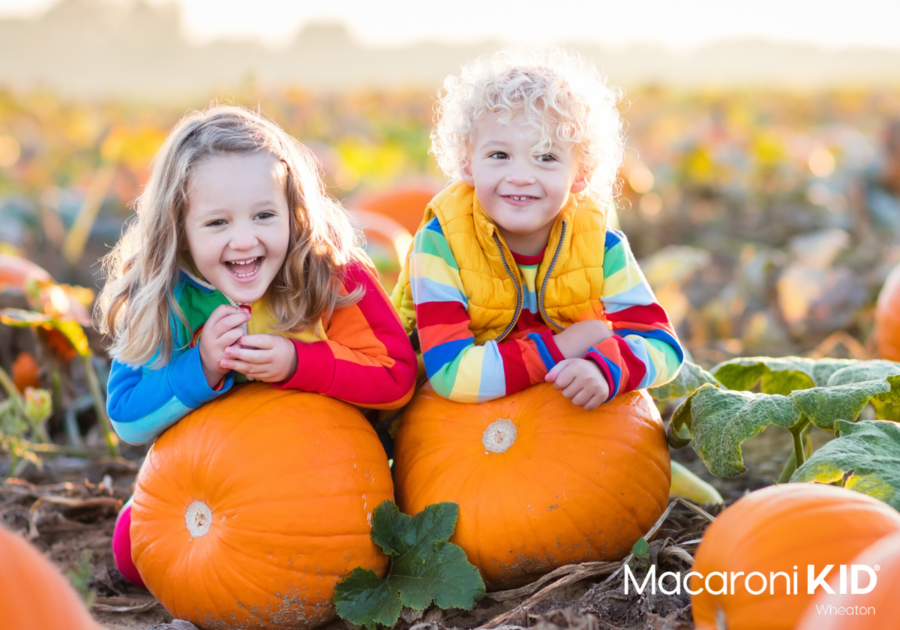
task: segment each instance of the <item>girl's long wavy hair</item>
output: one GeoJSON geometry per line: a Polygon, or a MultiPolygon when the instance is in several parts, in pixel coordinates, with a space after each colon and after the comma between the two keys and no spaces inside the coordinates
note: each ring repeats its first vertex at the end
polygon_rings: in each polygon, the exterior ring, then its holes
{"type": "Polygon", "coordinates": [[[304,330],[335,310],[357,302],[362,296],[362,288],[350,294],[341,293],[343,268],[353,260],[371,265],[360,246],[361,236],[345,209],[327,194],[319,176],[318,163],[310,151],[271,121],[248,109],[214,104],[203,111],[188,113],[173,129],[154,160],[148,184],[135,205],[136,215],[113,250],[102,261],[107,280],[95,308],[101,331],[113,338],[109,353],[123,363],[136,366],[145,364],[155,357],[154,367],[168,363],[174,343],[171,314],[186,324],[186,318],[173,297],[179,265],[187,249],[184,225],[188,209],[188,186],[195,169],[206,160],[219,156],[269,153],[285,165],[285,194],[291,211],[289,247],[284,263],[269,288],[268,299],[277,330],[304,330]]]}

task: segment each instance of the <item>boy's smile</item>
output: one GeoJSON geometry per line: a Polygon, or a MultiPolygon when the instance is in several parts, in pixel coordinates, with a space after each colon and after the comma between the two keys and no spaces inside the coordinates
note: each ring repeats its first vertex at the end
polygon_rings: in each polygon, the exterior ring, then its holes
{"type": "Polygon", "coordinates": [[[463,170],[463,180],[475,188],[476,197],[490,218],[496,223],[501,234],[512,251],[526,255],[537,255],[546,246],[552,226],[570,194],[583,191],[588,182],[580,169],[571,144],[555,141],[548,151],[541,153],[534,151],[540,139],[536,129],[528,123],[519,111],[511,121],[506,121],[506,113],[491,113],[476,123],[469,163],[463,170]]]}
{"type": "Polygon", "coordinates": [[[206,280],[234,301],[245,304],[255,302],[263,296],[284,262],[289,242],[290,227],[288,203],[284,191],[284,166],[268,153],[246,155],[232,154],[208,159],[197,166],[188,186],[188,211],[185,220],[185,231],[189,252],[198,270],[206,280]]]}

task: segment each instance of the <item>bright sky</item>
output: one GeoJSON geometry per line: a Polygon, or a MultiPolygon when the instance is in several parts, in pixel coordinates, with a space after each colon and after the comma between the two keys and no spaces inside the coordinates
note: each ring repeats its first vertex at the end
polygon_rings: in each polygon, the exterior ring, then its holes
{"type": "MultiPolygon", "coordinates": [[[[681,50],[722,39],[755,37],[785,41],[810,42],[832,47],[862,45],[900,48],[900,0],[487,0],[445,0],[441,2],[417,0],[254,0],[252,10],[249,0],[174,0],[181,5],[186,34],[195,42],[205,42],[221,37],[259,38],[277,46],[290,40],[303,25],[312,21],[333,20],[343,21],[361,42],[392,47],[425,40],[451,42],[482,41],[488,39],[516,42],[552,43],[586,41],[615,46],[635,42],[650,42],[681,50]]],[[[55,0],[0,0],[0,16],[37,15],[55,0]]],[[[147,0],[155,5],[172,0],[147,0]]]]}

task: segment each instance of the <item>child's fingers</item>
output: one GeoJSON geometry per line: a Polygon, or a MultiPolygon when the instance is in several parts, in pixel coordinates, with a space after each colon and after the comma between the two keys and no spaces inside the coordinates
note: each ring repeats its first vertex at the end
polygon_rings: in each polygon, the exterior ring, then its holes
{"type": "Polygon", "coordinates": [[[239,328],[233,328],[226,331],[218,337],[218,346],[224,349],[233,346],[243,335],[243,331],[239,328]]]}
{"type": "Polygon", "coordinates": [[[583,407],[590,401],[593,396],[593,392],[590,391],[586,388],[582,388],[571,400],[576,406],[583,407]]]}
{"type": "Polygon", "coordinates": [[[211,331],[214,335],[219,336],[232,329],[239,329],[243,335],[243,331],[240,327],[249,320],[249,315],[244,311],[240,311],[227,315],[211,326],[211,331]]]}
{"type": "Polygon", "coordinates": [[[573,383],[577,376],[576,370],[572,369],[567,369],[564,367],[556,376],[553,382],[555,388],[559,390],[564,390],[573,383]]]}
{"type": "Polygon", "coordinates": [[[605,402],[606,396],[605,396],[599,394],[592,397],[583,407],[587,411],[591,411],[595,409],[605,402]]]}
{"type": "Polygon", "coordinates": [[[255,334],[253,335],[244,335],[240,340],[240,345],[246,348],[269,349],[274,348],[276,335],[266,334],[255,334]]]}
{"type": "Polygon", "coordinates": [[[254,348],[247,348],[236,345],[232,345],[224,349],[225,355],[230,359],[252,364],[260,364],[268,362],[268,351],[254,348]]]}

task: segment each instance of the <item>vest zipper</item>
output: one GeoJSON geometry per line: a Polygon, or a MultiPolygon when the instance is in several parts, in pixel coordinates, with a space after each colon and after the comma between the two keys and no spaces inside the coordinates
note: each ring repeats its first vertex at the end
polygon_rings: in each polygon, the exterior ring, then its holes
{"type": "Polygon", "coordinates": [[[495,232],[493,235],[494,240],[498,248],[504,266],[507,272],[513,280],[516,288],[517,296],[517,304],[513,319],[503,332],[495,339],[499,343],[513,329],[521,312],[523,304],[523,295],[519,283],[517,279],[511,270],[505,258],[499,238],[495,232]]]}
{"type": "Polygon", "coordinates": [[[541,290],[538,301],[539,311],[547,323],[548,323],[561,331],[565,329],[553,321],[546,312],[543,304],[547,283],[556,263],[565,239],[567,227],[567,223],[564,218],[562,225],[561,235],[554,255],[543,280],[541,290]]]}

